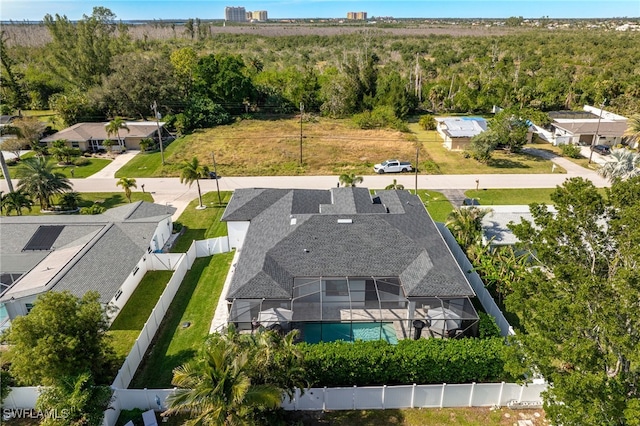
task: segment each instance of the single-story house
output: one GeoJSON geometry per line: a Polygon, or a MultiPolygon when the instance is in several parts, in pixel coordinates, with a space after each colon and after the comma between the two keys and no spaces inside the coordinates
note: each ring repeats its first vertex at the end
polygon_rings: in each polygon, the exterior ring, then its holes
{"type": "Polygon", "coordinates": [[[614,146],[621,143],[624,138],[624,134],[627,128],[627,118],[592,106],[585,105],[582,111],[560,111],[550,112],[549,115],[552,120],[551,124],[552,142],[555,145],[567,144],[590,145],[601,145],[614,146]]]}
{"type": "Polygon", "coordinates": [[[0,218],[0,255],[2,259],[0,267],[0,318],[1,326],[6,326],[8,321],[20,315],[25,315],[30,311],[37,296],[48,291],[68,291],[79,297],[92,289],[100,293],[100,303],[118,308],[123,307],[147,269],[146,263],[148,254],[162,250],[171,235],[173,226],[171,216],[176,208],[140,201],[108,210],[102,214],[96,215],[13,216],[0,218]]]}
{"type": "Polygon", "coordinates": [[[392,342],[405,338],[470,335],[476,334],[478,316],[470,300],[475,293],[420,199],[406,191],[394,190],[377,191],[373,196],[366,188],[345,187],[326,190],[280,189],[239,189],[235,191],[222,217],[227,223],[230,245],[239,251],[226,299],[229,307],[229,320],[241,331],[263,326],[300,329],[302,339],[309,342],[337,340],[376,340],[382,338],[392,342]]]}
{"type": "Polygon", "coordinates": [[[466,150],[471,142],[471,138],[487,130],[487,124],[486,120],[480,117],[439,117],[435,119],[437,123],[436,129],[444,141],[444,145],[448,150],[461,151],[466,150]]]}
{"type": "MultiPolygon", "coordinates": [[[[518,241],[516,237],[507,225],[511,223],[518,224],[525,220],[533,223],[533,218],[528,205],[494,205],[487,207],[488,213],[483,217],[481,222],[483,233],[483,244],[488,244],[493,248],[515,245],[518,241]]],[[[555,212],[555,207],[550,205],[546,208],[551,212],[555,212]]],[[[484,208],[480,206],[476,208],[484,208]]]]}
{"type": "Polygon", "coordinates": [[[55,133],[40,140],[40,143],[51,147],[52,142],[58,140],[65,140],[70,147],[77,148],[83,151],[88,151],[92,152],[105,149],[103,142],[108,139],[113,142],[112,150],[116,151],[124,149],[132,149],[136,150],[140,149],[140,141],[147,138],[150,138],[157,142],[158,140],[158,125],[162,134],[162,138],[164,143],[173,138],[164,127],[164,122],[157,123],[149,121],[150,122],[125,122],[128,129],[122,128],[120,131],[120,141],[118,141],[118,136],[113,134],[107,134],[107,127],[109,123],[103,122],[97,123],[93,122],[79,123],[55,133]]]}

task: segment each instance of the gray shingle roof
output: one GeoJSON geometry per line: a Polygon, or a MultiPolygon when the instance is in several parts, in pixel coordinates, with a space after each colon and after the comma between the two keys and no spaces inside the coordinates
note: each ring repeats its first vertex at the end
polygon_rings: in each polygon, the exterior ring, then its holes
{"type": "Polygon", "coordinates": [[[251,221],[227,298],[291,298],[294,277],[339,276],[399,276],[408,296],[474,296],[473,292],[437,229],[419,199],[405,191],[381,191],[375,195],[380,198],[374,203],[366,188],[333,188],[329,191],[291,190],[237,190],[229,204],[230,213],[225,212],[224,219],[251,221]],[[292,214],[294,201],[303,198],[318,204],[321,213],[292,214]],[[339,219],[351,219],[351,223],[338,223],[339,219]],[[330,193],[333,204],[326,203],[326,198],[330,193]],[[291,224],[291,216],[295,216],[297,223],[291,224]]]}
{"type": "Polygon", "coordinates": [[[67,290],[78,296],[83,296],[89,289],[99,291],[101,302],[106,303],[110,300],[147,250],[159,222],[174,213],[175,208],[144,202],[137,202],[109,210],[100,215],[17,216],[0,218],[0,255],[2,259],[0,266],[0,272],[6,272],[26,274],[40,263],[49,252],[77,246],[79,252],[65,265],[59,265],[62,271],[48,282],[39,284],[36,294],[44,289],[60,291],[67,290]],[[51,251],[23,252],[22,248],[41,225],[65,225],[62,231],[54,243],[51,251]]]}

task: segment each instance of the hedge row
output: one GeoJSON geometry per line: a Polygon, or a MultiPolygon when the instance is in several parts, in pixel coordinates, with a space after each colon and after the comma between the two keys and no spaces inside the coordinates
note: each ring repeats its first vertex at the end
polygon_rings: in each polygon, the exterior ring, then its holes
{"type": "Polygon", "coordinates": [[[367,386],[371,385],[459,383],[499,381],[509,379],[504,374],[505,339],[496,337],[487,339],[436,339],[402,340],[396,346],[383,341],[360,341],[349,343],[341,341],[315,344],[302,344],[301,348],[305,361],[308,379],[312,386],[367,386]]]}

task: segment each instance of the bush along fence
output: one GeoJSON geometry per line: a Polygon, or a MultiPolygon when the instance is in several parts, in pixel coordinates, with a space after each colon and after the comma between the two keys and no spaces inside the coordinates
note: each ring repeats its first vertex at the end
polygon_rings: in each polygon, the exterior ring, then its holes
{"type": "Polygon", "coordinates": [[[473,266],[462,249],[460,247],[454,237],[444,224],[435,222],[440,232],[460,267],[465,274],[468,280],[486,312],[494,317],[497,324],[500,328],[503,336],[516,335],[513,329],[506,319],[489,292],[485,287],[484,283],[480,277],[475,271],[473,266]]]}

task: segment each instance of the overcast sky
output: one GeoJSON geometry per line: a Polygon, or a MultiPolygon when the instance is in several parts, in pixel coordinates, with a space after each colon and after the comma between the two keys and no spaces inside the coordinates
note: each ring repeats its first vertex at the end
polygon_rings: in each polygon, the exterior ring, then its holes
{"type": "Polygon", "coordinates": [[[266,10],[270,19],[287,18],[335,18],[346,17],[347,12],[365,11],[371,17],[380,16],[432,18],[504,18],[512,16],[522,16],[526,18],[539,18],[545,16],[552,18],[589,18],[640,17],[640,0],[497,0],[459,0],[437,1],[424,0],[402,1],[283,0],[279,1],[244,1],[192,0],[188,1],[170,0],[107,1],[97,2],[82,0],[0,0],[0,20],[41,20],[47,14],[61,14],[73,20],[81,19],[83,14],[90,15],[94,6],[104,6],[110,9],[122,20],[182,19],[192,18],[209,19],[223,19],[225,6],[244,6],[247,11],[266,10]]]}

